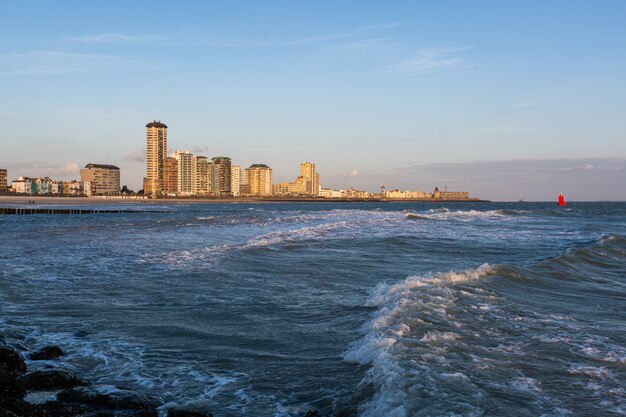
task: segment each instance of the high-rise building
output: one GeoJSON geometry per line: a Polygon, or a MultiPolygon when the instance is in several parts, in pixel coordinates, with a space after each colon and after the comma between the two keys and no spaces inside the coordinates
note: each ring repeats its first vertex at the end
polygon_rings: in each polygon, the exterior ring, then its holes
{"type": "Polygon", "coordinates": [[[178,191],[178,162],[176,158],[172,157],[166,157],[164,161],[164,171],[163,190],[163,194],[167,196],[173,196],[177,195],[178,191]]]}
{"type": "Polygon", "coordinates": [[[243,171],[241,166],[235,165],[231,165],[231,194],[236,197],[241,196],[241,188],[243,176],[243,171]]]}
{"type": "Polygon", "coordinates": [[[167,125],[156,120],[146,125],[147,132],[146,153],[146,177],[144,180],[144,195],[155,196],[162,195],[164,190],[164,161],[167,155],[167,125]]]}
{"type": "Polygon", "coordinates": [[[208,195],[210,190],[210,183],[208,182],[210,165],[207,157],[203,156],[195,156],[196,172],[196,193],[199,195],[208,195]]]}
{"type": "Polygon", "coordinates": [[[0,192],[7,192],[8,188],[7,179],[7,170],[5,169],[0,169],[0,192]]]}
{"type": "Polygon", "coordinates": [[[178,173],[178,194],[182,196],[191,196],[196,194],[197,190],[196,165],[194,155],[188,151],[182,152],[176,150],[174,156],[177,161],[178,173]]]}
{"type": "Polygon", "coordinates": [[[118,195],[120,192],[120,170],[117,166],[104,164],[97,164],[89,163],[80,172],[81,181],[91,183],[91,192],[95,195],[118,195]]]}
{"type": "Polygon", "coordinates": [[[272,169],[264,164],[254,164],[246,169],[246,182],[249,189],[249,194],[260,196],[268,196],[272,194],[272,169]]]}
{"type": "Polygon", "coordinates": [[[319,177],[316,172],[316,168],[315,164],[309,162],[305,162],[300,165],[300,177],[302,178],[305,185],[305,193],[311,195],[317,196],[319,193],[319,177]]]}
{"type": "Polygon", "coordinates": [[[211,170],[212,172],[211,177],[212,183],[211,187],[213,195],[221,196],[230,195],[231,191],[231,159],[227,157],[214,157],[212,160],[211,170]]]}

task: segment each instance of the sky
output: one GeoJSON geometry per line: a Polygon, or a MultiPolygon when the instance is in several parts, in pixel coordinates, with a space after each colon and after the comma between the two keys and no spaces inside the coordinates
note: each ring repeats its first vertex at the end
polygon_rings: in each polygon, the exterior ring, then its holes
{"type": "Polygon", "coordinates": [[[437,2],[301,1],[184,1],[180,2],[138,1],[32,1],[0,2],[0,168],[7,168],[10,180],[22,176],[47,176],[60,179],[79,179],[79,169],[88,163],[108,163],[120,166],[122,183],[138,191],[145,173],[145,124],[156,119],[168,124],[168,147],[211,157],[225,155],[243,167],[262,162],[273,168],[274,182],[295,180],[301,161],[315,162],[323,188],[378,190],[383,183],[387,189],[432,191],[436,187],[468,191],[473,196],[495,200],[554,200],[560,192],[570,200],[626,200],[626,2],[622,1],[443,1],[437,2]]]}

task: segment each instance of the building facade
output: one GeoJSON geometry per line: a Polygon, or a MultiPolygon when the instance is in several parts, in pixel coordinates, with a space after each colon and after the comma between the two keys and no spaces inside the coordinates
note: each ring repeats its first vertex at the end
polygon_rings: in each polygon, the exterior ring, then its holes
{"type": "Polygon", "coordinates": [[[212,194],[218,196],[226,196],[231,194],[231,158],[221,156],[212,158],[211,173],[211,182],[212,180],[211,188],[212,194]]]}
{"type": "Polygon", "coordinates": [[[234,197],[238,197],[242,194],[241,189],[243,177],[243,170],[241,166],[237,165],[231,165],[231,193],[234,197]]]}
{"type": "Polygon", "coordinates": [[[203,156],[195,156],[196,172],[196,193],[199,195],[209,195],[211,189],[211,185],[208,180],[209,180],[209,169],[211,169],[211,165],[209,162],[207,157],[203,156]]]}
{"type": "Polygon", "coordinates": [[[272,169],[264,164],[254,164],[246,169],[246,184],[249,188],[248,194],[256,196],[268,196],[272,195],[272,169]]]}
{"type": "Polygon", "coordinates": [[[82,182],[90,182],[92,186],[91,190],[94,195],[119,195],[120,191],[120,170],[117,166],[102,164],[94,164],[90,163],[85,166],[85,168],[80,170],[80,177],[82,182]]]}
{"type": "Polygon", "coordinates": [[[300,164],[300,174],[301,182],[303,182],[305,188],[304,193],[310,195],[315,196],[319,196],[319,176],[316,172],[316,165],[308,161],[300,164]]]}
{"type": "Polygon", "coordinates": [[[178,195],[183,196],[192,196],[196,194],[197,190],[196,165],[194,155],[188,151],[182,152],[177,150],[173,156],[177,160],[178,176],[178,195]]]}
{"type": "Polygon", "coordinates": [[[144,180],[144,194],[152,197],[162,195],[164,190],[164,161],[166,157],[167,147],[167,125],[156,120],[146,125],[146,176],[144,180]]]}
{"type": "Polygon", "coordinates": [[[172,157],[166,157],[164,161],[163,191],[164,196],[176,196],[178,192],[178,162],[176,158],[172,157]]]}
{"type": "Polygon", "coordinates": [[[0,169],[0,192],[6,192],[8,191],[7,174],[7,170],[5,169],[0,169]]]}

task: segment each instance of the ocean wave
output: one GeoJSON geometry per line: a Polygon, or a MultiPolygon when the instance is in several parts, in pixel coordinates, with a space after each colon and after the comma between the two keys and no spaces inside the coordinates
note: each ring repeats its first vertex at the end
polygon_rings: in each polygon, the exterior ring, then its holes
{"type": "Polygon", "coordinates": [[[624,272],[624,237],[617,235],[606,235],[589,246],[568,250],[563,255],[526,267],[482,264],[479,268],[408,277],[394,284],[380,283],[373,290],[365,305],[378,308],[363,329],[364,337],[353,343],[343,356],[344,360],[369,367],[362,385],[373,384],[375,393],[360,408],[362,416],[482,415],[488,410],[498,409],[501,396],[505,395],[520,406],[517,411],[534,415],[569,415],[575,413],[565,399],[583,386],[594,398],[581,396],[574,410],[591,415],[602,410],[600,404],[620,415],[626,404],[615,395],[626,381],[622,373],[626,361],[626,347],[608,337],[596,335],[596,327],[588,316],[575,317],[562,313],[563,308],[573,312],[585,311],[578,306],[579,292],[584,290],[591,298],[595,293],[586,289],[590,279],[606,307],[617,309],[626,292],[620,291],[618,275],[624,272]],[[555,391],[540,371],[549,364],[557,372],[569,374],[568,387],[555,391]],[[591,254],[602,254],[608,258],[602,270],[613,275],[614,280],[590,277],[590,271],[597,273],[599,266],[595,261],[593,270],[584,269],[591,254]],[[576,264],[576,269],[561,271],[561,264],[565,261],[576,264]]]}

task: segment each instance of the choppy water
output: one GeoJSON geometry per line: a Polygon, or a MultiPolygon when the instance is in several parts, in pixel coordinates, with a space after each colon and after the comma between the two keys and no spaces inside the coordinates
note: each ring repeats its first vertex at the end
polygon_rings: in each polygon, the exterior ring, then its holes
{"type": "Polygon", "coordinates": [[[226,204],[162,206],[166,213],[0,216],[0,332],[10,341],[31,345],[58,344],[69,353],[60,363],[30,363],[32,367],[49,365],[69,367],[93,383],[128,387],[160,397],[166,403],[190,404],[221,416],[249,415],[300,416],[313,407],[331,415],[341,410],[360,416],[626,416],[626,203],[571,203],[565,210],[552,204],[287,204],[226,204]]]}

